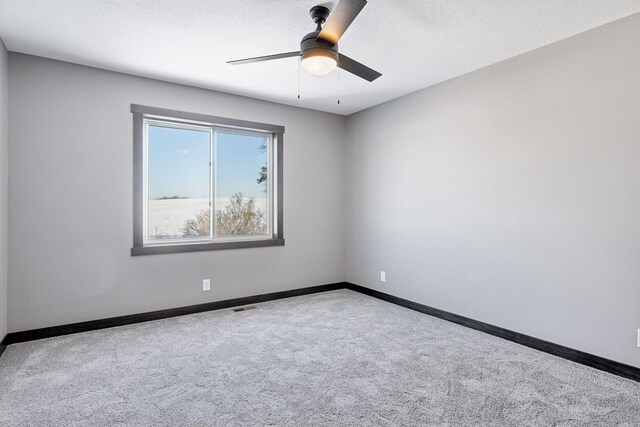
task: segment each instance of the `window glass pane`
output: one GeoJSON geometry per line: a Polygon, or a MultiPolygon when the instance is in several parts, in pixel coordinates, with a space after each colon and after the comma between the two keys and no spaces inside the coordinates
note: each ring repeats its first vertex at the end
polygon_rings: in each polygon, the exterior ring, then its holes
{"type": "Polygon", "coordinates": [[[268,161],[269,155],[269,138],[257,135],[235,134],[223,132],[217,132],[216,137],[216,236],[246,235],[265,235],[269,233],[268,225],[269,221],[268,195],[269,181],[268,161]]]}
{"type": "Polygon", "coordinates": [[[148,195],[147,240],[208,238],[210,234],[210,183],[211,135],[208,130],[196,128],[179,128],[150,124],[148,128],[147,144],[148,172],[148,195]]]}

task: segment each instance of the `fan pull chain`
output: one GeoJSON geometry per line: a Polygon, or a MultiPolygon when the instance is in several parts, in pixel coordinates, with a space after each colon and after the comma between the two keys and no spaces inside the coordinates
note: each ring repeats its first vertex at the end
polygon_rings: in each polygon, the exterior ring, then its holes
{"type": "Polygon", "coordinates": [[[298,56],[298,67],[297,86],[297,98],[300,99],[300,72],[301,56],[298,56]]]}
{"type": "Polygon", "coordinates": [[[337,73],[338,86],[337,101],[338,106],[340,103],[340,72],[339,67],[336,71],[337,73]]]}

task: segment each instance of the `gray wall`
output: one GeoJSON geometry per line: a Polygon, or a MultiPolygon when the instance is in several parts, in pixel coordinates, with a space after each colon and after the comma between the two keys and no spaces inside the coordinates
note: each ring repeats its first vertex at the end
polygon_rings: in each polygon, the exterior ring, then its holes
{"type": "Polygon", "coordinates": [[[9,332],[251,295],[335,282],[344,280],[344,117],[68,64],[10,52],[9,71],[10,97],[9,261],[8,326],[9,332]],[[286,246],[278,247],[136,257],[129,256],[132,240],[132,125],[131,102],[154,106],[276,124],[285,126],[284,213],[286,246]],[[203,278],[212,278],[212,292],[201,292],[203,278]]]}
{"type": "MultiPolygon", "coordinates": [[[[640,351],[636,346],[636,330],[640,325],[640,166],[640,15],[636,15],[346,118],[13,53],[9,54],[9,153],[9,253],[8,328],[9,332],[346,280],[496,325],[640,367],[640,351]],[[130,258],[132,215],[131,102],[285,125],[285,222],[287,245],[282,247],[130,258]],[[212,278],[213,292],[201,292],[201,279],[212,278]],[[387,271],[387,283],[379,283],[379,270],[387,271]]],[[[6,170],[6,138],[2,138],[1,165],[6,170]]],[[[0,52],[0,83],[7,60],[0,52]]]]}
{"type": "Polygon", "coordinates": [[[639,14],[421,91],[349,117],[347,125],[347,280],[438,308],[640,367],[640,349],[636,347],[636,332],[640,325],[640,34],[639,14]],[[379,270],[387,271],[387,283],[379,282],[379,270]]]}
{"type": "Polygon", "coordinates": [[[8,239],[7,235],[8,169],[8,53],[2,40],[0,38],[0,342],[7,332],[7,243],[8,239]]]}

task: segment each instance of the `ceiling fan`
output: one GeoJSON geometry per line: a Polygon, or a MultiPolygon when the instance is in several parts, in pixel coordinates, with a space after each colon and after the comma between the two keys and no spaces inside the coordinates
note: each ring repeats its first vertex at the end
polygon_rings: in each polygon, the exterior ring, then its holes
{"type": "Polygon", "coordinates": [[[295,57],[300,57],[303,68],[311,74],[322,75],[328,74],[338,67],[370,82],[380,77],[380,73],[340,53],[338,49],[338,41],[366,4],[367,0],[341,0],[331,14],[327,7],[320,5],[312,7],[309,13],[317,26],[316,30],[304,36],[300,43],[300,50],[285,53],[228,61],[229,64],[243,64],[295,57]]]}

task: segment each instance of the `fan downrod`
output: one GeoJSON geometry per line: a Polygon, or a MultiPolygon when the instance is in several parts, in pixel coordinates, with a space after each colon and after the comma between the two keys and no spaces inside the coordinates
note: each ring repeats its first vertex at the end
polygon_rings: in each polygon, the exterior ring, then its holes
{"type": "Polygon", "coordinates": [[[326,22],[327,18],[329,17],[330,11],[327,7],[320,5],[316,5],[310,9],[309,13],[317,27],[316,31],[320,31],[322,29],[322,25],[326,22]]]}

